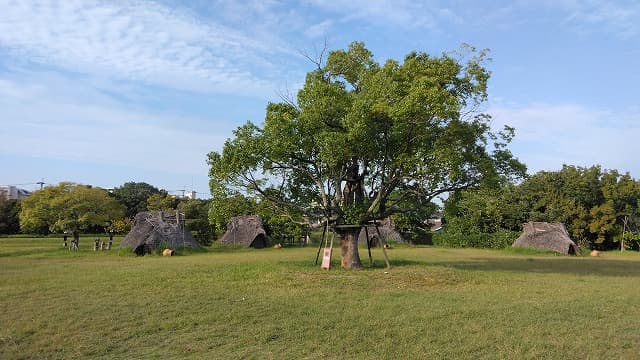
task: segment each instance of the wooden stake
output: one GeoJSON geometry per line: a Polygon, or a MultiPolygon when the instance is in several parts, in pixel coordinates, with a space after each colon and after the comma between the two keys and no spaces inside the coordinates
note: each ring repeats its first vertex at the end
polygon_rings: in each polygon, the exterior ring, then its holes
{"type": "Polygon", "coordinates": [[[377,222],[374,221],[374,225],[375,225],[378,237],[379,244],[382,249],[383,253],[387,268],[390,269],[391,267],[383,242],[382,238],[377,222]]]}
{"type": "Polygon", "coordinates": [[[325,237],[326,233],[328,230],[328,219],[327,221],[327,226],[325,227],[323,227],[323,232],[321,240],[317,253],[315,261],[315,265],[317,265],[320,252],[325,241],[325,237]]]}
{"type": "Polygon", "coordinates": [[[368,230],[368,226],[366,225],[364,226],[366,238],[368,249],[368,254],[370,262],[370,266],[374,265],[373,264],[373,262],[371,252],[371,245],[368,230]]]}

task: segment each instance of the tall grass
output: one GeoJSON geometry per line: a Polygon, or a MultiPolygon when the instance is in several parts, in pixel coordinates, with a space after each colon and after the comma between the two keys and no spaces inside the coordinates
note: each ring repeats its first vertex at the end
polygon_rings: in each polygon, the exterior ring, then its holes
{"type": "MultiPolygon", "coordinates": [[[[313,265],[316,249],[310,247],[277,249],[220,249],[166,258],[158,256],[135,257],[124,251],[92,252],[89,243],[78,252],[63,250],[58,239],[1,239],[0,250],[0,359],[92,358],[297,359],[500,358],[640,358],[640,334],[637,330],[640,300],[640,257],[635,254],[606,253],[602,258],[552,256],[547,254],[522,254],[491,250],[397,247],[388,251],[393,267],[386,270],[380,249],[373,249],[374,264],[361,271],[341,271],[337,256],[328,272],[313,265]]],[[[364,265],[369,265],[365,249],[362,253],[364,265]]]]}

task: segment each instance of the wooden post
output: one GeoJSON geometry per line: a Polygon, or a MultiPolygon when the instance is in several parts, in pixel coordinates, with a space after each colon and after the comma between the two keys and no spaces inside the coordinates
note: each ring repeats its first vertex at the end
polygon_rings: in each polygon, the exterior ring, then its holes
{"type": "Polygon", "coordinates": [[[387,255],[386,250],[384,246],[381,234],[379,230],[378,224],[375,221],[374,223],[378,236],[378,238],[379,244],[382,249],[385,261],[387,268],[391,268],[391,266],[387,255]]]}
{"type": "Polygon", "coordinates": [[[327,222],[327,226],[325,227],[323,227],[323,233],[320,244],[318,249],[317,254],[315,261],[315,265],[317,265],[320,252],[322,248],[323,244],[324,241],[325,243],[325,236],[328,229],[328,220],[327,222]]]}
{"type": "Polygon", "coordinates": [[[622,253],[624,250],[624,240],[626,233],[627,226],[628,220],[628,216],[625,216],[625,217],[623,221],[623,232],[621,241],[620,250],[622,253]]]}
{"type": "Polygon", "coordinates": [[[368,250],[368,254],[370,262],[370,266],[374,265],[373,264],[373,262],[371,252],[371,245],[368,231],[368,227],[366,224],[364,227],[368,250]]]}

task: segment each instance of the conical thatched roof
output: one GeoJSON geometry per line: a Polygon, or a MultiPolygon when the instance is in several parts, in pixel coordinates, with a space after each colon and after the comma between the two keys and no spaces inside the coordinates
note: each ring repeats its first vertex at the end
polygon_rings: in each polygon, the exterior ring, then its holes
{"type": "Polygon", "coordinates": [[[367,233],[371,244],[374,247],[379,245],[378,237],[380,235],[382,242],[403,242],[404,240],[400,234],[393,227],[385,225],[379,225],[377,231],[375,225],[368,225],[362,228],[359,235],[358,242],[362,244],[366,244],[367,240],[367,233]],[[378,230],[381,234],[378,235],[378,230]]]}
{"type": "Polygon", "coordinates": [[[523,233],[513,244],[514,247],[528,247],[546,250],[552,250],[564,254],[577,254],[579,249],[577,245],[571,240],[567,231],[564,225],[560,223],[530,222],[523,225],[523,233]]]}
{"type": "Polygon", "coordinates": [[[239,245],[256,248],[263,248],[269,246],[269,242],[267,234],[264,228],[262,219],[256,215],[251,215],[247,216],[240,216],[232,218],[227,225],[227,230],[220,242],[225,245],[239,245]]]}
{"type": "Polygon", "coordinates": [[[136,215],[132,229],[121,242],[120,247],[132,247],[136,253],[141,254],[154,250],[162,245],[174,249],[182,247],[198,247],[200,246],[193,236],[184,227],[184,214],[174,211],[153,211],[149,212],[141,212],[136,215]]]}

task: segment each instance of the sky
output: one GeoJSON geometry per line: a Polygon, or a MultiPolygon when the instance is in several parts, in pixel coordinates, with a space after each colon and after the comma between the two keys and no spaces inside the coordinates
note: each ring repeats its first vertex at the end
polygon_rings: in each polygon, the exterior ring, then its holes
{"type": "Polygon", "coordinates": [[[598,165],[640,177],[640,99],[640,2],[591,0],[433,1],[404,0],[182,1],[0,0],[0,184],[36,190],[40,181],[53,186],[63,180],[107,188],[119,187],[128,182],[145,182],[175,194],[195,190],[198,197],[209,198],[207,153],[220,150],[235,128],[248,121],[262,124],[267,103],[296,94],[307,73],[316,67],[306,57],[315,57],[324,49],[345,49],[352,41],[363,41],[380,63],[388,59],[402,60],[411,50],[437,55],[459,49],[463,42],[490,51],[489,99],[482,110],[491,115],[493,128],[500,129],[505,123],[516,128],[516,136],[509,148],[532,172],[560,169],[563,164],[582,166],[598,165]]]}

